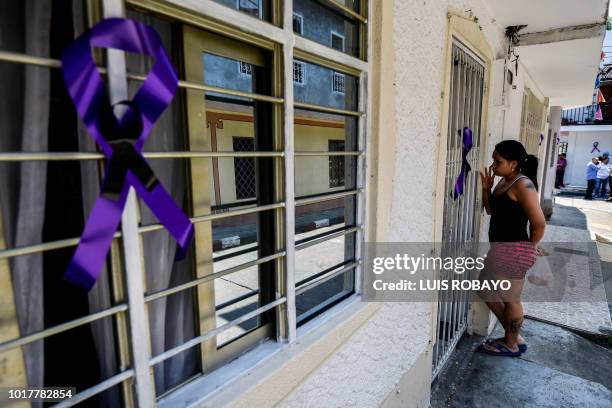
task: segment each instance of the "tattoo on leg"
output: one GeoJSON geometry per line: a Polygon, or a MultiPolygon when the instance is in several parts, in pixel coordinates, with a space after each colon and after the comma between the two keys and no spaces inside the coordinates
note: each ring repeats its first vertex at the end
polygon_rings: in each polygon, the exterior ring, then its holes
{"type": "Polygon", "coordinates": [[[509,325],[509,332],[514,334],[514,333],[518,334],[520,330],[522,323],[522,319],[520,320],[516,320],[512,319],[514,320],[510,320],[509,325]]]}

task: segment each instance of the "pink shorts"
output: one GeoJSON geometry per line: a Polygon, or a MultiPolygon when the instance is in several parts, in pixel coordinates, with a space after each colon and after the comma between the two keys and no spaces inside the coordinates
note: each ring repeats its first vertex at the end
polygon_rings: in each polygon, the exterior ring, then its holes
{"type": "Polygon", "coordinates": [[[498,278],[507,279],[524,279],[527,272],[534,264],[537,258],[537,250],[535,245],[528,241],[520,241],[516,242],[493,242],[485,260],[484,265],[485,271],[498,278]]]}

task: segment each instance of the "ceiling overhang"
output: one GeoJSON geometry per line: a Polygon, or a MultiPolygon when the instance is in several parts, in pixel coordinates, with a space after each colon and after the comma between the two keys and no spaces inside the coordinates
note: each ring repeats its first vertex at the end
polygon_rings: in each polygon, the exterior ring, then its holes
{"type": "Polygon", "coordinates": [[[591,104],[595,78],[599,67],[609,0],[535,0],[488,0],[487,3],[498,25],[504,28],[511,26],[527,26],[519,31],[518,40],[515,50],[519,56],[519,60],[534,80],[542,93],[550,99],[550,106],[568,106],[591,104]]]}

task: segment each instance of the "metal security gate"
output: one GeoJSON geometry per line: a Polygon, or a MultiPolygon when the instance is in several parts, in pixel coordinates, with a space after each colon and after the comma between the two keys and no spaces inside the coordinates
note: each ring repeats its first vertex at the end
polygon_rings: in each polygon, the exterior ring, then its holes
{"type": "MultiPolygon", "coordinates": [[[[485,85],[485,63],[462,44],[455,41],[452,48],[452,62],[450,82],[449,111],[445,181],[443,229],[441,254],[442,258],[449,257],[472,256],[474,247],[478,240],[479,217],[481,204],[477,183],[478,171],[480,166],[482,108],[485,85]],[[452,195],[457,179],[461,171],[463,159],[463,131],[466,126],[472,130],[473,146],[466,157],[472,170],[466,174],[463,192],[456,200],[452,195]]],[[[448,359],[466,328],[469,302],[467,291],[439,291],[438,304],[438,319],[436,343],[434,347],[433,366],[433,377],[437,375],[448,359]]],[[[441,270],[440,279],[449,280],[453,278],[472,279],[468,272],[458,276],[452,271],[441,270]]]]}

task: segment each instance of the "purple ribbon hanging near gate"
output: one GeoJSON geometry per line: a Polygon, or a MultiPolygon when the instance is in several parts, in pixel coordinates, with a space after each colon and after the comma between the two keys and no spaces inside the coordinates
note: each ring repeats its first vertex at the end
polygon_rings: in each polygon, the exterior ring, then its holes
{"type": "Polygon", "coordinates": [[[452,195],[453,199],[458,199],[463,193],[466,174],[472,169],[467,159],[467,157],[473,145],[472,130],[468,127],[464,127],[462,136],[463,140],[462,155],[462,160],[461,171],[456,181],[452,195]]]}
{"type": "Polygon", "coordinates": [[[131,20],[119,18],[110,18],[102,21],[74,41],[63,53],[62,62],[64,80],[78,112],[94,140],[101,148],[107,159],[106,168],[101,194],[97,199],[86,224],[78,246],[64,276],[67,281],[88,290],[94,285],[100,273],[114,235],[119,224],[130,186],[134,187],[137,193],[178,244],[176,259],[184,257],[194,234],[193,224],[177,205],[159,181],[141,153],[145,141],[157,120],[172,100],[178,86],[178,80],[158,35],[152,28],[131,20]],[[155,57],[155,63],[133,100],[120,102],[111,106],[104,84],[92,57],[92,47],[111,48],[155,57]],[[116,118],[117,109],[123,110],[123,116],[116,118]]]}
{"type": "Polygon", "coordinates": [[[599,142],[596,141],[592,143],[593,147],[593,148],[590,153],[593,153],[596,149],[598,152],[602,152],[598,149],[599,142]]]}
{"type": "Polygon", "coordinates": [[[541,133],[539,136],[539,145],[541,146],[542,143],[544,139],[544,135],[541,133]]]}

